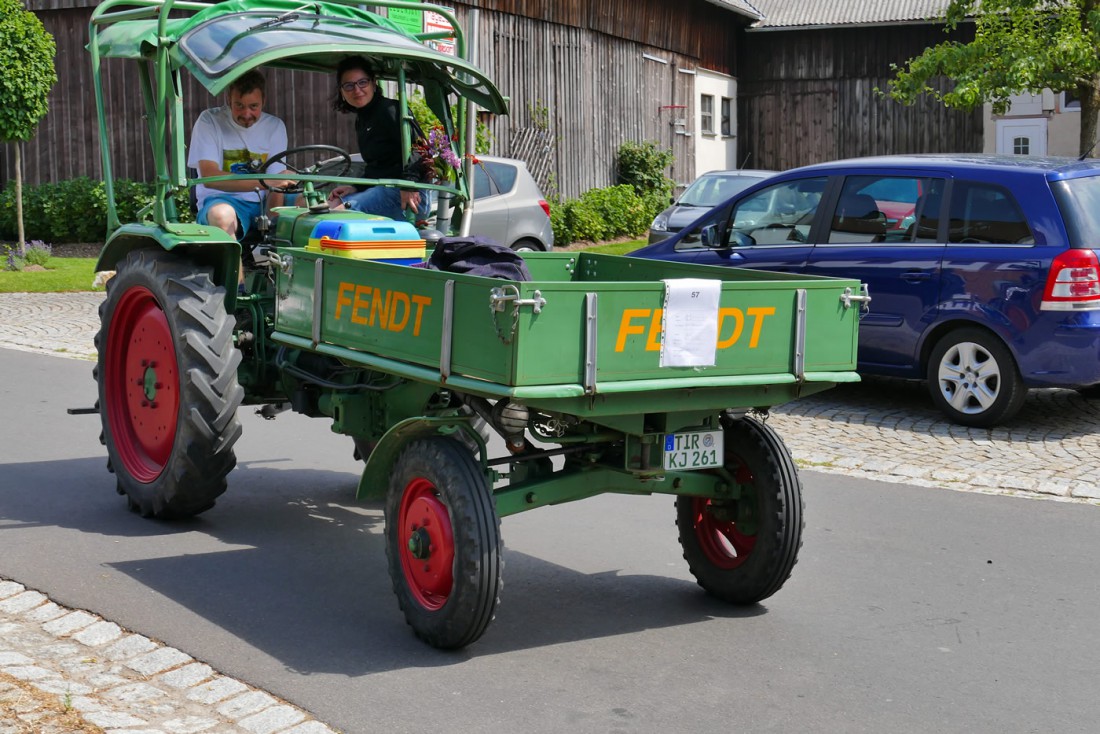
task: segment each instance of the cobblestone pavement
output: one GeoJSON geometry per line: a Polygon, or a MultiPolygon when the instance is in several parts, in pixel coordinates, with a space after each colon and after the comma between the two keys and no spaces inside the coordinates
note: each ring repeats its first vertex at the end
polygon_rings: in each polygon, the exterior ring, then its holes
{"type": "MultiPolygon", "coordinates": [[[[132,634],[86,612],[63,609],[36,592],[0,579],[0,734],[104,731],[113,734],[237,733],[321,734],[332,731],[303,712],[245,684],[222,676],[182,652],[132,634]],[[42,723],[75,714],[82,726],[48,729],[42,723]]],[[[800,466],[811,470],[891,482],[1100,504],[1100,401],[1088,401],[1072,390],[1033,390],[1021,414],[1008,425],[992,429],[965,428],[948,422],[933,408],[923,386],[905,381],[871,379],[809,396],[773,410],[768,420],[784,439],[800,466]]],[[[80,359],[95,359],[94,340],[103,293],[0,294],[0,346],[80,359]]]]}
{"type": "Polygon", "coordinates": [[[74,293],[14,293],[0,294],[0,347],[39,352],[74,358],[95,360],[94,337],[99,327],[98,308],[105,296],[103,292],[78,292],[74,293]]]}
{"type": "Polygon", "coordinates": [[[1093,502],[1100,499],[1100,401],[1086,399],[1073,390],[1032,390],[1021,413],[1008,425],[987,429],[968,428],[948,422],[932,405],[924,384],[902,380],[868,379],[860,383],[843,385],[780,407],[769,418],[803,468],[884,481],[1001,494],[1017,494],[1093,502]]]}
{"type": "Polygon", "coordinates": [[[247,684],[220,674],[185,653],[119,627],[88,612],[61,607],[38,592],[0,578],[0,734],[49,734],[69,732],[128,734],[334,734],[332,729],[312,719],[307,713],[247,684]]]}

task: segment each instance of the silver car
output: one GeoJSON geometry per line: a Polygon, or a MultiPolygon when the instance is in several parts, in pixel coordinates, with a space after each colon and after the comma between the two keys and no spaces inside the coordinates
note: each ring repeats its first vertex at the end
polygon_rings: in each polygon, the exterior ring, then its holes
{"type": "Polygon", "coordinates": [[[649,231],[648,242],[652,244],[659,242],[676,233],[700,217],[708,210],[752,185],[777,173],[769,170],[740,169],[725,171],[712,171],[704,174],[695,180],[672,205],[656,216],[649,231]]]}
{"type": "MultiPolygon", "coordinates": [[[[550,207],[524,162],[520,160],[478,154],[479,164],[474,166],[474,203],[471,233],[490,238],[517,251],[552,251],[554,240],[550,217],[550,207]]],[[[347,176],[361,176],[362,159],[359,153],[350,155],[353,165],[347,176]]],[[[334,158],[321,163],[321,172],[340,165],[340,159],[334,158]]],[[[435,207],[433,192],[433,218],[435,207]]]]}
{"type": "Polygon", "coordinates": [[[474,166],[474,203],[471,233],[488,237],[517,251],[548,251],[553,248],[554,238],[551,226],[549,205],[523,161],[486,155],[478,155],[479,165],[474,166]]]}

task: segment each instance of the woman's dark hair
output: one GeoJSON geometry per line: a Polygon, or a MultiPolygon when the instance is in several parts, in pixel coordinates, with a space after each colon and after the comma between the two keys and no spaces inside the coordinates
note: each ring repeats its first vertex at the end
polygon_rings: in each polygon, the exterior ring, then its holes
{"type": "Polygon", "coordinates": [[[376,75],[367,59],[361,56],[352,56],[342,60],[337,67],[335,76],[334,93],[332,100],[332,106],[335,111],[343,113],[349,113],[357,110],[347,103],[342,96],[340,86],[340,80],[347,71],[354,70],[360,70],[373,81],[377,81],[376,75]]]}

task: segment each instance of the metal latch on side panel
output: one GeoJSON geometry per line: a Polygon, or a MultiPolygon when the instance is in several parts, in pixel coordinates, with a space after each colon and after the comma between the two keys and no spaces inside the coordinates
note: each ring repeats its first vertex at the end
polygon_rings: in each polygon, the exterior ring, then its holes
{"type": "Polygon", "coordinates": [[[532,298],[521,298],[519,288],[513,284],[491,288],[489,299],[490,314],[498,337],[504,344],[510,344],[514,338],[518,324],[519,313],[522,306],[532,306],[532,313],[539,314],[547,302],[539,290],[534,290],[532,298]],[[506,335],[497,320],[497,314],[505,311],[505,305],[508,301],[513,304],[511,327],[506,335]]]}
{"type": "Polygon", "coordinates": [[[269,262],[282,273],[283,278],[277,278],[278,287],[277,296],[285,300],[289,295],[290,287],[290,282],[293,276],[293,268],[294,260],[292,256],[288,255],[280,255],[273,250],[268,253],[269,262]]]}
{"type": "Polygon", "coordinates": [[[861,286],[861,295],[854,295],[851,287],[846,287],[840,297],[840,299],[845,309],[851,308],[853,302],[860,303],[861,316],[869,311],[869,303],[872,301],[867,284],[863,283],[861,286]]]}

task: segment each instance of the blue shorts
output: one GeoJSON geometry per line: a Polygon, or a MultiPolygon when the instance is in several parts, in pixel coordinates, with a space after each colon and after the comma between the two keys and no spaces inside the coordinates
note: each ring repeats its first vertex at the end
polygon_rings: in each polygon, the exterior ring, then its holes
{"type": "Polygon", "coordinates": [[[247,233],[255,217],[263,213],[259,202],[248,201],[234,196],[213,195],[206,198],[197,216],[197,222],[200,224],[209,225],[208,215],[209,209],[218,204],[227,204],[233,208],[236,214],[242,238],[247,233]]]}
{"type": "MultiPolygon", "coordinates": [[[[342,197],[348,209],[386,217],[395,220],[404,221],[405,217],[401,207],[400,188],[388,186],[373,186],[373,187],[342,197]]],[[[430,214],[431,198],[429,191],[421,190],[420,203],[416,216],[417,220],[427,220],[430,214]]]]}

